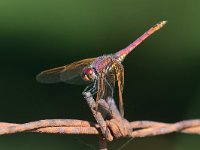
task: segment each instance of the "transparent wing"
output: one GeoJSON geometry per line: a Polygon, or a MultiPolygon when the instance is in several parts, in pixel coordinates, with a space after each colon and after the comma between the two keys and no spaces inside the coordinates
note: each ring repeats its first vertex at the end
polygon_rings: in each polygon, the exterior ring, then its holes
{"type": "Polygon", "coordinates": [[[116,79],[114,71],[110,71],[112,72],[107,73],[106,77],[104,83],[105,81],[105,90],[104,95],[106,95],[106,97],[113,97],[115,86],[116,79]]]}
{"type": "Polygon", "coordinates": [[[123,101],[122,95],[124,86],[124,69],[122,65],[117,66],[119,67],[117,71],[117,79],[118,87],[119,101],[119,109],[122,117],[124,117],[124,114],[123,101]]]}
{"type": "Polygon", "coordinates": [[[43,83],[51,83],[66,82],[66,83],[79,85],[84,84],[88,84],[81,78],[83,68],[90,65],[95,59],[96,58],[87,58],[89,59],[85,59],[78,61],[72,63],[67,65],[55,68],[47,70],[44,71],[37,75],[36,78],[37,81],[43,83]]]}
{"type": "Polygon", "coordinates": [[[124,116],[123,99],[122,97],[124,84],[124,69],[122,64],[118,63],[116,63],[114,68],[111,72],[106,75],[106,81],[105,85],[106,85],[104,94],[106,94],[106,96],[113,97],[113,91],[115,87],[115,83],[117,80],[118,87],[119,103],[119,107],[120,113],[122,117],[124,116]]]}
{"type": "Polygon", "coordinates": [[[118,86],[119,102],[119,108],[122,118],[124,115],[123,100],[122,96],[124,84],[124,69],[122,64],[118,62],[114,62],[110,71],[106,73],[102,71],[99,77],[97,84],[97,94],[96,101],[98,102],[99,99],[102,98],[106,100],[107,98],[111,97],[111,98],[113,97],[113,93],[115,88],[115,82],[117,81],[118,86]]]}

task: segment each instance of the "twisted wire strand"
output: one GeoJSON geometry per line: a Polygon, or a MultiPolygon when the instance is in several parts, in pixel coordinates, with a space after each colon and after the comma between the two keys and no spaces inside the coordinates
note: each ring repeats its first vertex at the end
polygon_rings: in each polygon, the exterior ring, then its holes
{"type": "MultiPolygon", "coordinates": [[[[101,134],[101,132],[99,129],[99,125],[97,124],[82,120],[64,119],[50,119],[48,120],[40,120],[38,121],[30,122],[23,124],[10,123],[0,122],[0,135],[10,134],[14,134],[20,132],[35,132],[44,133],[65,134],[101,134]]],[[[137,121],[129,122],[129,127],[130,127],[132,131],[131,133],[131,137],[143,137],[161,135],[170,133],[175,132],[179,132],[191,134],[200,134],[200,119],[196,119],[192,120],[187,120],[174,123],[166,123],[151,121],[137,121]]]]}

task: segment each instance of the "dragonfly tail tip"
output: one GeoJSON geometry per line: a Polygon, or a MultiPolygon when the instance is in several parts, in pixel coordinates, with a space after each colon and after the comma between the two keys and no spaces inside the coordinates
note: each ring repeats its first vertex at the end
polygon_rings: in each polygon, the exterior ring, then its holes
{"type": "Polygon", "coordinates": [[[159,22],[163,25],[167,24],[169,22],[166,20],[159,22]]]}

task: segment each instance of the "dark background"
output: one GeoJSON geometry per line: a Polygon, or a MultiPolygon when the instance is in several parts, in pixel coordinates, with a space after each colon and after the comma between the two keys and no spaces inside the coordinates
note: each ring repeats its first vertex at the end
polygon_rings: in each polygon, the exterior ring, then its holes
{"type": "MultiPolygon", "coordinates": [[[[20,123],[43,119],[61,118],[82,119],[92,121],[94,120],[81,94],[85,86],[80,86],[68,85],[63,83],[50,85],[44,85],[36,82],[35,79],[36,74],[45,69],[70,63],[76,60],[113,53],[125,47],[133,41],[153,25],[162,20],[168,20],[168,24],[162,29],[154,34],[145,41],[132,53],[127,58],[124,62],[125,72],[125,87],[124,91],[125,115],[128,120],[150,120],[166,122],[174,122],[182,120],[200,118],[200,44],[199,40],[200,36],[200,2],[193,0],[173,0],[167,1],[155,0],[151,1],[147,0],[125,0],[121,1],[111,0],[92,1],[86,0],[59,0],[55,1],[51,0],[0,0],[0,103],[0,121],[20,123]]],[[[50,150],[67,149],[91,149],[98,147],[98,138],[95,136],[58,135],[30,133],[20,133],[20,134],[0,136],[0,150],[41,150],[46,149],[50,150]]],[[[199,135],[189,135],[177,133],[161,136],[135,139],[124,148],[124,150],[136,149],[161,150],[195,150],[200,149],[199,135]]],[[[109,143],[109,149],[113,150],[119,148],[128,139],[122,139],[109,143]]]]}

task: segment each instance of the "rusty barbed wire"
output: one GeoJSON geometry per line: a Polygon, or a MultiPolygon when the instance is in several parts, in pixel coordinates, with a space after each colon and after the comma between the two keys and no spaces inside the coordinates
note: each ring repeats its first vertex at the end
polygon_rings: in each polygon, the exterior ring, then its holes
{"type": "MultiPolygon", "coordinates": [[[[11,134],[19,133],[20,132],[35,132],[44,133],[65,134],[96,134],[94,135],[101,134],[101,133],[99,125],[86,121],[81,120],[61,119],[50,119],[46,120],[41,120],[33,122],[26,123],[24,124],[8,123],[0,122],[0,135],[11,134]],[[42,126],[35,126],[36,124],[40,125],[42,126]],[[71,121],[74,123],[69,123],[71,121]],[[51,124],[53,122],[56,124],[51,124]]],[[[174,132],[179,132],[193,134],[200,134],[200,119],[196,119],[192,120],[187,120],[174,123],[166,123],[150,121],[137,121],[129,122],[130,128],[133,130],[131,134],[126,136],[133,137],[142,137],[153,136],[171,133],[174,132]]],[[[112,120],[110,121],[106,121],[108,126],[109,122],[113,122],[112,120]]]]}
{"type": "Polygon", "coordinates": [[[30,122],[22,124],[12,123],[0,122],[0,135],[13,134],[21,132],[36,132],[41,133],[64,134],[92,134],[99,135],[100,139],[100,150],[107,150],[106,142],[115,139],[126,137],[130,137],[134,138],[141,137],[154,136],[172,133],[173,132],[178,132],[190,134],[200,134],[200,119],[187,120],[181,121],[174,123],[166,123],[151,121],[134,121],[130,122],[120,116],[120,114],[115,104],[113,99],[108,99],[107,101],[103,100],[99,100],[99,109],[101,112],[94,110],[95,106],[95,102],[92,96],[88,93],[83,93],[84,96],[91,110],[93,115],[97,122],[95,123],[83,120],[71,119],[49,119],[30,122]],[[107,119],[103,119],[102,112],[105,114],[107,119]]]}

